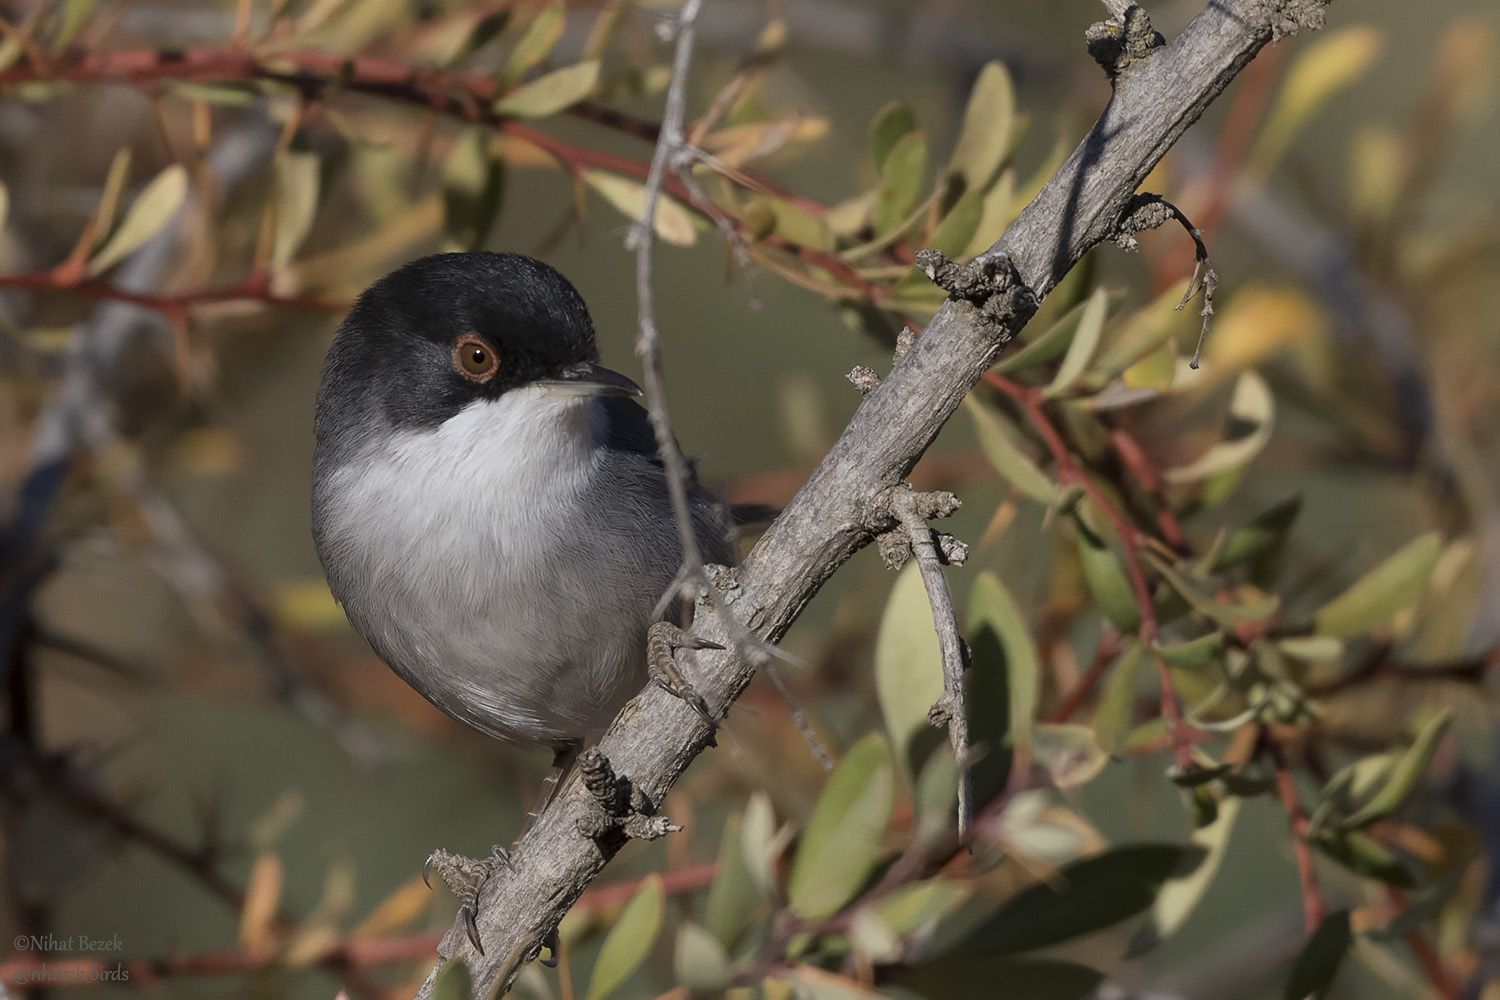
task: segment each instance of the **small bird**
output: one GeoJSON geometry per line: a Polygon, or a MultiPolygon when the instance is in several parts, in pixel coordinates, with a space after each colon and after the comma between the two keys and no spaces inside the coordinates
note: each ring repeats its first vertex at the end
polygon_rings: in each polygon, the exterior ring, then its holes
{"type": "MultiPolygon", "coordinates": [[[[566,278],[545,263],[509,252],[443,253],[414,260],[376,282],[355,302],[328,352],[317,400],[312,516],[314,541],[331,589],[355,629],[403,680],[444,712],[495,738],[554,750],[554,769],[542,794],[543,806],[585,740],[597,736],[648,678],[648,645],[670,657],[670,646],[708,647],[652,616],[679,573],[682,555],[665,473],[646,410],[630,398],[641,392],[629,378],[600,366],[592,321],[583,300],[566,278]]],[[[707,563],[732,563],[730,536],[714,495],[693,481],[688,498],[700,553],[707,563]]]]}

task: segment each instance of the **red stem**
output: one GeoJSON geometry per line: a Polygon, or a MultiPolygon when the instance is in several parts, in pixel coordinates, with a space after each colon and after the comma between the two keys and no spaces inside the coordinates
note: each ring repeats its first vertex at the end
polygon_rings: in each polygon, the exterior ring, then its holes
{"type": "Polygon", "coordinates": [[[1323,922],[1325,911],[1318,885],[1312,848],[1307,839],[1309,819],[1298,798],[1292,776],[1281,748],[1270,736],[1269,731],[1262,726],[1261,739],[1274,764],[1277,791],[1288,817],[1293,837],[1293,848],[1298,871],[1307,933],[1312,934],[1323,922]]]}

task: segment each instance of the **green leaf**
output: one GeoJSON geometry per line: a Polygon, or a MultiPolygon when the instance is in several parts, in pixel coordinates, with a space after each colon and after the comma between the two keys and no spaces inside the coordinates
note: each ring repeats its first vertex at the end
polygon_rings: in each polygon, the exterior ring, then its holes
{"type": "Polygon", "coordinates": [[[231,82],[207,84],[190,81],[169,81],[164,84],[169,93],[182,100],[199,101],[215,106],[228,107],[248,107],[263,99],[265,95],[259,87],[250,82],[231,82]]]}
{"type": "Polygon", "coordinates": [[[511,83],[519,79],[532,67],[547,57],[561,37],[565,26],[565,6],[562,0],[552,0],[531,22],[513,50],[507,62],[504,77],[505,82],[511,83]]]}
{"type": "Polygon", "coordinates": [[[282,270],[290,264],[311,228],[318,207],[320,161],[316,154],[288,149],[275,163],[275,233],[271,258],[272,270],[282,270]]]}
{"type": "Polygon", "coordinates": [[[1039,723],[1034,728],[1032,744],[1035,763],[1046,771],[1051,784],[1059,788],[1072,788],[1085,784],[1098,775],[1109,761],[1109,757],[1099,745],[1092,727],[1082,725],[1039,723]]]}
{"type": "Polygon", "coordinates": [[[979,224],[983,207],[983,197],[977,192],[968,192],[959,198],[940,223],[936,231],[928,242],[930,246],[943,252],[953,258],[958,258],[964,253],[979,224]]]}
{"type": "Polygon", "coordinates": [[[1014,87],[1008,72],[1002,63],[993,60],[982,68],[977,78],[964,114],[962,126],[949,167],[949,172],[963,178],[966,191],[981,191],[986,189],[1002,163],[1009,148],[1015,111],[1014,87]]]}
{"type": "Polygon", "coordinates": [[[1211,569],[1217,573],[1249,562],[1281,549],[1300,510],[1301,496],[1293,496],[1264,511],[1244,527],[1230,534],[1214,561],[1211,569]]]}
{"type": "Polygon", "coordinates": [[[1359,831],[1338,831],[1323,827],[1310,839],[1313,845],[1354,872],[1400,888],[1410,888],[1416,885],[1411,873],[1395,854],[1359,831]]]}
{"type": "Polygon", "coordinates": [[[1226,439],[1212,446],[1208,451],[1187,465],[1164,471],[1164,477],[1168,482],[1179,483],[1200,481],[1243,466],[1256,456],[1270,439],[1273,427],[1274,399],[1265,381],[1254,370],[1241,373],[1231,397],[1226,439]]]}
{"type": "Polygon", "coordinates": [[[906,219],[916,204],[926,169],[927,159],[927,140],[921,132],[911,132],[898,139],[883,163],[881,174],[882,180],[875,208],[875,226],[877,234],[886,234],[906,219]]]}
{"type": "Polygon", "coordinates": [[[1218,804],[1217,817],[1210,823],[1195,830],[1190,841],[1207,853],[1201,859],[1167,881],[1156,898],[1146,919],[1132,940],[1126,958],[1135,958],[1154,948],[1177,932],[1191,915],[1207,891],[1222,864],[1239,812],[1242,799],[1227,798],[1218,804]]]}
{"type": "Polygon", "coordinates": [[[923,734],[936,732],[928,721],[928,709],[942,697],[943,687],[941,656],[929,602],[915,559],[899,572],[882,616],[876,639],[874,670],[877,695],[895,756],[908,783],[912,782],[932,746],[932,740],[918,740],[923,734]]]}
{"type": "Polygon", "coordinates": [[[1344,652],[1344,644],[1342,640],[1329,636],[1292,636],[1277,640],[1276,647],[1287,656],[1293,659],[1308,663],[1325,663],[1340,659],[1344,652]]]}
{"type": "Polygon", "coordinates": [[[872,119],[869,130],[869,141],[877,172],[883,172],[885,163],[891,151],[898,141],[916,129],[916,120],[911,107],[903,101],[892,101],[883,106],[872,119]]]}
{"type": "Polygon", "coordinates": [[[946,916],[970,896],[971,889],[938,876],[928,880],[902,886],[882,898],[873,908],[892,931],[903,937],[920,931],[929,924],[946,916]]]}
{"type": "Polygon", "coordinates": [[[588,97],[597,85],[600,69],[600,60],[589,60],[548,73],[507,93],[496,102],[494,111],[501,115],[535,119],[548,117],[588,97]]]}
{"type": "Polygon", "coordinates": [[[1322,607],[1314,616],[1318,634],[1345,637],[1358,635],[1386,622],[1398,612],[1415,603],[1426,590],[1441,551],[1440,536],[1435,532],[1429,532],[1416,539],[1378,565],[1343,593],[1322,607]]]}
{"type": "Polygon", "coordinates": [[[1283,995],[1285,1000],[1320,1000],[1327,992],[1352,941],[1352,934],[1348,910],[1340,910],[1327,916],[1307,942],[1295,961],[1283,995]]]}
{"type": "Polygon", "coordinates": [[[808,822],[792,866],[788,887],[789,909],[803,919],[816,919],[832,914],[856,896],[869,877],[882,852],[881,844],[891,812],[894,794],[894,779],[889,751],[883,736],[874,732],[855,745],[834,770],[808,822]]]}
{"type": "Polygon", "coordinates": [[[1088,300],[1074,306],[1045,331],[1026,341],[1021,349],[1005,356],[994,367],[994,371],[1004,374],[1014,374],[1034,368],[1051,361],[1063,355],[1076,335],[1077,326],[1082,320],[1088,300]]]}
{"type": "Polygon", "coordinates": [[[1050,959],[1006,959],[981,957],[967,960],[948,960],[892,970],[892,981],[924,1000],[956,1000],[960,998],[1001,997],[1005,1000],[1082,1000],[1093,995],[1105,976],[1099,971],[1076,963],[1050,959]]]}
{"type": "Polygon", "coordinates": [[[1193,671],[1201,670],[1212,664],[1222,653],[1224,646],[1224,634],[1216,631],[1185,642],[1155,646],[1156,651],[1169,666],[1175,669],[1193,671]]]}
{"type": "Polygon", "coordinates": [[[665,896],[661,875],[653,874],[645,879],[637,892],[627,904],[604,940],[592,973],[586,996],[588,1000],[602,1000],[621,986],[643,963],[655,942],[662,926],[665,896]]]}
{"type": "Polygon", "coordinates": [[[1183,597],[1193,609],[1222,625],[1234,625],[1262,621],[1274,614],[1279,604],[1277,596],[1273,594],[1244,604],[1227,604],[1220,602],[1203,590],[1183,573],[1174,568],[1153,553],[1148,552],[1145,557],[1163,577],[1171,588],[1183,597]]]}
{"type": "Polygon", "coordinates": [[[764,792],[755,792],[748,801],[742,823],[740,841],[742,860],[762,898],[773,898],[776,887],[775,861],[783,845],[777,834],[774,815],[769,798],[764,792]]]}
{"type": "Polygon", "coordinates": [[[446,959],[434,985],[433,1000],[474,1000],[474,993],[471,975],[467,966],[462,959],[446,959]]]}
{"type": "Polygon", "coordinates": [[[674,975],[678,984],[695,993],[711,993],[723,990],[728,983],[731,970],[728,956],[720,942],[715,936],[697,924],[684,920],[679,924],[674,955],[674,975]]]}
{"type": "Polygon", "coordinates": [[[1019,752],[1030,748],[1036,711],[1040,696],[1041,674],[1040,660],[1028,625],[1015,600],[998,576],[989,570],[977,574],[971,590],[966,621],[968,632],[973,633],[988,628],[998,637],[1004,654],[1009,713],[1009,744],[1019,752]]]}
{"type": "Polygon", "coordinates": [[[1052,881],[1031,886],[1008,899],[996,913],[978,926],[954,951],[954,957],[1000,956],[1051,946],[1109,927],[1151,907],[1165,883],[1205,857],[1201,847],[1164,844],[1140,844],[1119,847],[1064,867],[1052,881]]]}
{"type": "Polygon", "coordinates": [[[726,822],[721,838],[717,870],[706,901],[704,921],[707,929],[725,949],[733,948],[763,898],[754,877],[746,862],[741,837],[741,820],[736,814],[726,822]]]}
{"type": "MultiPolygon", "coordinates": [[[[599,170],[588,169],[583,172],[584,181],[630,220],[635,221],[640,219],[645,207],[645,187],[638,182],[599,170]]],[[[686,210],[679,204],[664,194],[658,194],[654,214],[654,227],[657,234],[665,242],[680,246],[689,246],[696,242],[697,232],[686,210]]]]}
{"type": "Polygon", "coordinates": [[[1133,589],[1120,562],[1108,544],[1091,529],[1075,508],[1076,533],[1081,567],[1086,582],[1100,611],[1108,621],[1123,633],[1130,634],[1138,631],[1140,620],[1133,589]]]}
{"type": "Polygon", "coordinates": [[[60,52],[68,46],[86,22],[97,0],[67,0],[64,6],[62,20],[53,40],[53,51],[60,52]]]}
{"type": "Polygon", "coordinates": [[[1427,771],[1451,719],[1448,711],[1431,712],[1420,725],[1410,745],[1394,762],[1382,787],[1358,809],[1339,823],[1339,828],[1345,830],[1358,829],[1384,818],[1396,810],[1411,794],[1427,771]]]}
{"type": "Polygon", "coordinates": [[[1442,877],[1409,897],[1403,909],[1384,927],[1368,932],[1370,937],[1378,941],[1398,941],[1430,920],[1437,918],[1459,889],[1474,859],[1470,858],[1453,865],[1442,877]]]}
{"type": "Polygon", "coordinates": [[[1057,499],[1057,487],[1013,441],[996,412],[971,396],[965,398],[962,405],[973,421],[981,449],[996,470],[1024,494],[1050,507],[1057,499]]]}
{"type": "Polygon", "coordinates": [[[1131,728],[1139,664],[1142,658],[1142,647],[1138,641],[1132,640],[1112,668],[1093,720],[1095,738],[1101,751],[1113,757],[1123,749],[1124,740],[1131,728]]]}
{"type": "Polygon", "coordinates": [[[824,219],[789,201],[772,197],[763,197],[751,202],[751,206],[761,204],[771,209],[775,232],[795,245],[822,251],[833,250],[835,240],[828,224],[824,219]]]}
{"type": "Polygon", "coordinates": [[[504,189],[505,169],[503,162],[490,154],[488,130],[472,128],[465,131],[452,148],[443,170],[444,228],[451,241],[461,250],[470,251],[480,249],[487,240],[499,210],[504,189]]]}
{"type": "Polygon", "coordinates": [[[181,206],[187,192],[188,180],[186,169],[180,164],[173,163],[166,168],[151,181],[131,205],[119,227],[89,262],[89,274],[96,275],[102,273],[141,246],[171,221],[181,206]]]}
{"type": "MultiPolygon", "coordinates": [[[[913,805],[917,818],[915,837],[920,844],[934,846],[952,833],[956,826],[956,813],[954,807],[958,790],[959,770],[957,762],[948,750],[933,752],[929,749],[926,761],[917,777],[913,794],[913,805]]],[[[929,729],[934,737],[932,744],[941,742],[939,730],[929,729]]],[[[980,735],[977,731],[972,731],[971,739],[980,735]]],[[[974,746],[978,748],[978,740],[974,738],[974,746]]],[[[970,705],[970,715],[974,714],[970,705]]]]}
{"type": "Polygon", "coordinates": [[[1086,302],[1076,330],[1063,361],[1053,381],[1043,393],[1044,398],[1054,398],[1066,392],[1087,367],[1098,345],[1107,311],[1108,298],[1103,288],[1097,288],[1086,302]]]}

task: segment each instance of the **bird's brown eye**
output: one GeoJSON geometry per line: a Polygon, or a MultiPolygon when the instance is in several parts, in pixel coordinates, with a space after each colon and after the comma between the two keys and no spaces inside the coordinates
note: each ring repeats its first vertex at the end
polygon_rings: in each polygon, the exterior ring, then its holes
{"type": "Polygon", "coordinates": [[[454,364],[459,373],[473,381],[484,382],[492,378],[499,366],[495,351],[490,345],[475,334],[463,334],[454,343],[454,364]]]}

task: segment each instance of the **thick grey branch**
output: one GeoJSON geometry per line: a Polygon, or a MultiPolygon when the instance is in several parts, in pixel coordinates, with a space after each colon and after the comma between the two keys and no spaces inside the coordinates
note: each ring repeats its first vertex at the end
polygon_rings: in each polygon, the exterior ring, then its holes
{"type": "MultiPolygon", "coordinates": [[[[732,632],[748,627],[769,643],[780,639],[828,578],[892,519],[877,507],[880,494],[900,484],[951,415],[1029,316],[1021,312],[1000,323],[972,300],[953,297],[910,345],[888,376],[871,388],[837,443],[751,553],[736,576],[733,598],[722,601],[735,622],[703,606],[694,633],[733,647],[732,632]]],[[[1089,134],[1008,231],[978,262],[978,274],[1008,262],[1038,299],[1049,292],[1088,250],[1113,234],[1138,185],[1166,152],[1266,42],[1292,29],[1320,24],[1324,5],[1320,0],[1214,0],[1171,44],[1161,47],[1117,77],[1112,99],[1089,134]]],[[[622,836],[594,840],[578,834],[579,819],[597,805],[575,778],[538,820],[513,857],[517,873],[485,883],[477,917],[487,955],[477,955],[460,931],[447,935],[441,953],[469,962],[478,994],[486,995],[531,955],[625,840],[622,836]]],[[[712,739],[712,728],[679,698],[649,687],[623,709],[598,747],[618,775],[630,779],[650,801],[661,802],[676,779],[712,739]]],[[[730,704],[749,683],[755,667],[733,648],[698,653],[697,687],[712,704],[730,704]]]]}

